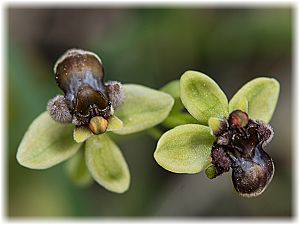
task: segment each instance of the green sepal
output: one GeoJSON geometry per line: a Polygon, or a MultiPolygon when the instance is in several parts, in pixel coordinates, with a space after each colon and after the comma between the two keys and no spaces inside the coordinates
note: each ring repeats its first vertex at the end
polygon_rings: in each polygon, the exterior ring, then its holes
{"type": "Polygon", "coordinates": [[[54,121],[47,112],[43,112],[32,122],[21,141],[21,142],[18,148],[16,157],[18,162],[23,166],[33,169],[46,169],[58,164],[63,161],[73,156],[80,148],[81,144],[76,143],[73,139],[72,134],[74,126],[69,124],[62,124],[54,121]]]}
{"type": "Polygon", "coordinates": [[[212,145],[215,139],[210,133],[210,128],[202,125],[194,124],[187,124],[178,126],[168,131],[162,135],[158,142],[156,149],[154,153],[154,157],[158,164],[167,170],[177,173],[197,173],[205,169],[210,162],[210,156],[212,145]]]}
{"type": "Polygon", "coordinates": [[[271,119],[276,107],[279,95],[280,89],[280,85],[278,81],[272,78],[261,77],[252,80],[244,85],[232,98],[229,103],[229,111],[231,112],[235,110],[235,109],[239,109],[241,101],[246,98],[248,102],[248,114],[251,119],[257,120],[261,120],[268,123],[271,119]]]}
{"type": "Polygon", "coordinates": [[[208,76],[202,73],[194,71],[187,71],[181,76],[180,83],[180,95],[182,102],[190,114],[202,124],[207,126],[209,117],[228,118],[228,101],[226,96],[220,88],[215,81],[214,81],[208,76]]]}
{"type": "Polygon", "coordinates": [[[141,131],[152,127],[162,122],[167,117],[171,110],[174,103],[174,99],[170,95],[163,92],[152,89],[144,86],[131,84],[125,84],[123,86],[125,90],[125,100],[123,104],[115,111],[115,115],[123,121],[123,128],[119,130],[113,131],[114,133],[124,135],[133,133],[141,131]]]}
{"type": "Polygon", "coordinates": [[[73,184],[80,187],[86,187],[92,184],[93,180],[87,168],[84,156],[84,154],[85,148],[84,150],[85,145],[83,144],[78,152],[71,158],[65,163],[65,171],[68,177],[73,184]]]}
{"type": "Polygon", "coordinates": [[[94,180],[108,190],[114,192],[118,193],[122,193],[128,190],[130,183],[130,175],[128,167],[126,162],[118,146],[111,140],[107,134],[100,135],[95,135],[90,138],[86,141],[86,145],[85,158],[87,167],[94,180]]]}

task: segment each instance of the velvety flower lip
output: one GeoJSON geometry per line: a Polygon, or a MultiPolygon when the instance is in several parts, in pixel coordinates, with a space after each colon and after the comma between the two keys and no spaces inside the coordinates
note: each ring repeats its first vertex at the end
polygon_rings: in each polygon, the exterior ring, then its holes
{"type": "Polygon", "coordinates": [[[263,192],[272,180],[274,173],[274,164],[271,158],[265,151],[263,146],[270,142],[273,136],[273,130],[269,125],[263,122],[249,119],[248,114],[240,110],[234,110],[229,116],[228,120],[222,123],[219,131],[215,136],[217,138],[212,147],[211,156],[212,160],[212,164],[215,168],[214,175],[210,175],[209,178],[214,178],[228,172],[231,167],[232,169],[232,180],[235,188],[240,195],[246,197],[253,197],[257,196],[263,192]]]}
{"type": "MultiPolygon", "coordinates": [[[[232,169],[233,172],[232,177],[234,186],[241,196],[248,197],[252,197],[257,196],[263,192],[272,179],[274,172],[274,165],[272,160],[263,148],[271,141],[274,132],[268,122],[270,121],[275,110],[280,90],[279,82],[272,78],[260,77],[247,82],[234,96],[228,103],[227,97],[217,84],[208,76],[200,72],[194,71],[187,71],[181,76],[180,81],[174,81],[164,87],[164,91],[170,94],[174,97],[179,95],[183,105],[196,121],[190,122],[190,118],[186,117],[180,117],[180,110],[172,109],[167,125],[171,124],[173,125],[178,121],[180,125],[164,133],[158,141],[156,149],[154,153],[154,157],[158,164],[169,171],[177,173],[197,173],[204,170],[209,178],[213,178],[232,169]]],[[[177,108],[181,109],[179,105],[177,108]]]]}
{"type": "Polygon", "coordinates": [[[24,135],[18,148],[16,158],[20,165],[32,169],[46,169],[68,160],[65,165],[67,175],[74,184],[84,186],[90,184],[93,179],[99,184],[111,192],[121,193],[127,191],[130,185],[130,172],[126,161],[120,149],[110,137],[108,133],[113,132],[120,135],[132,134],[152,127],[162,122],[168,115],[174,103],[173,97],[168,94],[138,84],[122,84],[116,81],[103,82],[104,75],[102,61],[95,53],[77,49],[70,49],[57,62],[54,69],[55,79],[65,95],[58,95],[48,102],[47,111],[42,113],[33,121],[24,135]]]}

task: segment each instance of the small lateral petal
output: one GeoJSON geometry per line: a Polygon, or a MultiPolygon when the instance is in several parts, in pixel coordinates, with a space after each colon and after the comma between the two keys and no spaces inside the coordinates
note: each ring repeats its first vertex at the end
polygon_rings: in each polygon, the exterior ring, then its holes
{"type": "Polygon", "coordinates": [[[83,142],[85,141],[93,135],[93,134],[88,127],[84,126],[80,126],[82,127],[75,127],[73,132],[73,136],[74,140],[78,143],[83,142]]]}
{"type": "Polygon", "coordinates": [[[209,117],[208,124],[209,126],[211,131],[211,135],[213,135],[218,136],[218,135],[223,128],[227,125],[227,121],[224,119],[217,118],[215,117],[211,117],[210,119],[209,117]]]}
{"type": "Polygon", "coordinates": [[[109,119],[108,124],[107,131],[111,131],[118,130],[123,128],[123,122],[116,116],[112,115],[109,119]]]}

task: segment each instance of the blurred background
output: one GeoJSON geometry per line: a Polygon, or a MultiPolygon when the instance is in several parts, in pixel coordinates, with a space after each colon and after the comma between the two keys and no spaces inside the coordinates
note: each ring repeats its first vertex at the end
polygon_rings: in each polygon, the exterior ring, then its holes
{"type": "Polygon", "coordinates": [[[88,7],[84,8],[14,7],[6,6],[7,23],[6,52],[8,92],[7,122],[8,134],[6,161],[7,168],[6,207],[8,217],[142,217],[162,217],[187,216],[195,218],[200,217],[276,217],[290,218],[294,215],[294,198],[295,194],[293,176],[292,126],[293,36],[293,9],[288,7],[250,8],[174,8],[126,8],[88,7]],[[241,198],[234,191],[231,181],[231,172],[210,181],[203,173],[193,175],[175,174],[162,169],[154,160],[153,155],[157,140],[145,132],[124,137],[112,136],[122,150],[131,171],[131,186],[128,192],[121,194],[111,193],[95,183],[91,186],[83,189],[73,185],[64,173],[64,164],[45,170],[30,170],[19,165],[16,160],[16,151],[23,135],[34,118],[46,109],[47,100],[61,92],[56,84],[52,70],[56,60],[66,49],[75,47],[88,50],[98,53],[104,63],[106,80],[118,80],[124,83],[136,83],[158,89],[170,81],[177,79],[187,70],[197,70],[211,76],[220,86],[230,99],[243,84],[257,76],[267,76],[276,78],[281,83],[281,91],[278,104],[271,123],[275,131],[275,138],[267,147],[268,152],[274,160],[276,169],[273,180],[267,190],[259,197],[252,199],[241,198]]]}

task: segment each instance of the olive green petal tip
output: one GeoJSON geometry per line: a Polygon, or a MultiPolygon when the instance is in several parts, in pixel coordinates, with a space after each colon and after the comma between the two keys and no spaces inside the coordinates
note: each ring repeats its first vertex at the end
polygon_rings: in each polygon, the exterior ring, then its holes
{"type": "Polygon", "coordinates": [[[206,176],[210,179],[212,179],[216,177],[216,169],[214,165],[210,164],[205,170],[205,172],[206,176]]]}
{"type": "Polygon", "coordinates": [[[224,118],[228,116],[228,102],[227,97],[215,81],[208,76],[200,72],[194,71],[187,71],[181,76],[180,81],[180,97],[182,102],[189,113],[203,125],[207,125],[210,117],[224,118]]]}
{"type": "Polygon", "coordinates": [[[119,130],[123,128],[123,124],[122,120],[121,120],[116,116],[114,115],[110,117],[109,120],[108,124],[107,131],[112,131],[119,130]]]}
{"type": "Polygon", "coordinates": [[[84,142],[85,141],[93,135],[93,134],[88,127],[84,126],[80,127],[75,127],[73,133],[73,139],[78,143],[84,142]]]}

